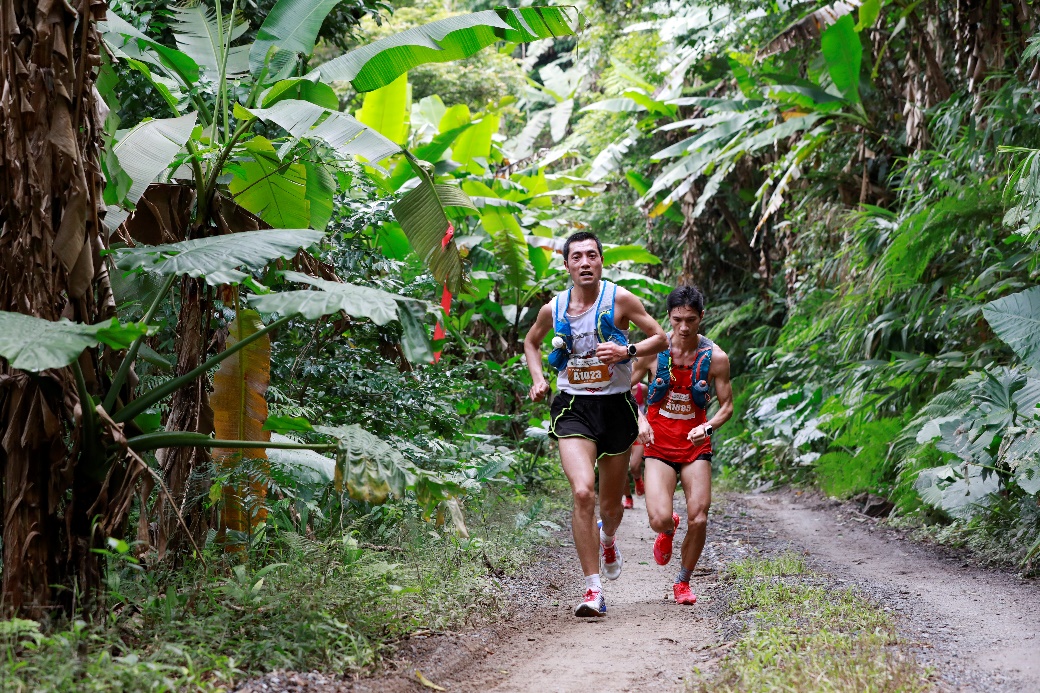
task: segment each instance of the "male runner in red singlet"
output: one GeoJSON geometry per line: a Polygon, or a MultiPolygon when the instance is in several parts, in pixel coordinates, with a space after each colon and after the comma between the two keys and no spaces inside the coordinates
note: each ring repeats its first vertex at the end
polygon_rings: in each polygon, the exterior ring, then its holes
{"type": "MultiPolygon", "coordinates": [[[[642,475],[642,468],[644,456],[643,443],[638,440],[632,444],[629,462],[629,472],[634,481],[635,494],[642,497],[645,493],[642,475]]],[[[642,381],[632,385],[631,391],[637,405],[638,411],[643,415],[646,411],[646,399],[647,387],[642,381]]],[[[626,510],[635,507],[632,495],[629,490],[624,497],[623,505],[626,510]]]]}
{"type": "Polygon", "coordinates": [[[658,564],[665,565],[671,560],[673,535],[680,522],[679,514],[673,512],[673,498],[677,482],[681,479],[687,502],[688,530],[681,549],[681,568],[673,586],[675,601],[680,604],[694,604],[697,596],[691,592],[689,580],[705,545],[707,515],[711,498],[711,435],[732,416],[732,392],[728,354],[698,332],[705,312],[703,295],[694,286],[680,286],[668,296],[667,305],[672,331],[669,336],[669,349],[660,354],[641,357],[633,370],[633,382],[638,382],[650,371],[651,377],[647,414],[640,417],[640,438],[644,443],[646,504],[651,527],[659,533],[652,552],[658,564]],[[713,382],[720,407],[711,419],[707,420],[708,390],[713,382]]]}
{"type": "Polygon", "coordinates": [[[599,573],[612,580],[620,576],[623,561],[614,536],[623,516],[622,495],[627,478],[629,451],[638,434],[638,412],[630,391],[632,363],[636,357],[654,355],[668,344],[663,330],[634,295],[609,281],[602,281],[602,246],[594,234],[581,231],[569,237],[564,246],[564,263],[574,286],[542,307],[525,340],[525,357],[532,380],[530,399],[540,402],[551,390],[543,374],[541,346],[551,329],[555,332],[549,363],[557,372],[558,393],[552,402],[549,435],[558,441],[563,469],[571,485],[573,497],[572,527],[575,545],[586,580],[585,600],[575,609],[575,616],[604,616],[606,609],[599,573]],[[648,337],[631,345],[626,334],[631,322],[648,337]],[[601,522],[597,541],[595,467],[599,466],[599,499],[601,522]]]}

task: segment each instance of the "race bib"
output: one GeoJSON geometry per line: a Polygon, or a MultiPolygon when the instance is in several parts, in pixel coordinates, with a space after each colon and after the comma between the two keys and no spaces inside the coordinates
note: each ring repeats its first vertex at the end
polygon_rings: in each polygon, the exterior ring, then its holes
{"type": "Polygon", "coordinates": [[[573,387],[581,389],[593,389],[605,387],[610,384],[611,376],[609,366],[602,363],[597,357],[585,358],[572,357],[569,360],[567,368],[567,376],[569,384],[573,387]]]}
{"type": "Polygon", "coordinates": [[[660,409],[661,415],[673,419],[691,419],[695,417],[694,406],[690,392],[681,392],[672,390],[660,409]]]}

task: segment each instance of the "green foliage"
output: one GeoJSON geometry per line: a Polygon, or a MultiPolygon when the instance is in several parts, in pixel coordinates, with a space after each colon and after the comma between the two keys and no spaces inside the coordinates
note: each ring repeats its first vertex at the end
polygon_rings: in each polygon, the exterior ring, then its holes
{"type": "Polygon", "coordinates": [[[8,361],[11,367],[33,372],[65,367],[76,361],[84,350],[102,344],[114,349],[125,349],[136,339],[148,333],[149,329],[145,323],[121,324],[117,318],[94,325],[85,325],[67,320],[51,321],[15,313],[0,311],[0,357],[8,361]]]}

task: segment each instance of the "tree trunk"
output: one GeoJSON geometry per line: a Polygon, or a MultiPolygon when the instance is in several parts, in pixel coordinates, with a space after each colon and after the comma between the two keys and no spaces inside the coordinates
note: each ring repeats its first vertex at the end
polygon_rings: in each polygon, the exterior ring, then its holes
{"type": "MultiPolygon", "coordinates": [[[[95,97],[93,69],[100,63],[96,21],[105,17],[106,5],[100,0],[83,0],[75,5],[45,0],[0,0],[0,197],[0,308],[51,320],[62,318],[95,323],[110,304],[105,300],[100,310],[94,291],[104,274],[98,251],[101,246],[98,212],[103,182],[99,166],[100,116],[95,97]]],[[[3,604],[6,611],[40,619],[56,608],[72,610],[76,599],[91,598],[101,579],[99,557],[90,551],[93,542],[89,512],[102,485],[77,468],[78,430],[74,422],[78,401],[74,379],[69,369],[33,376],[0,364],[0,475],[3,481],[3,604]]],[[[97,389],[96,354],[80,359],[86,381],[97,389]]]]}

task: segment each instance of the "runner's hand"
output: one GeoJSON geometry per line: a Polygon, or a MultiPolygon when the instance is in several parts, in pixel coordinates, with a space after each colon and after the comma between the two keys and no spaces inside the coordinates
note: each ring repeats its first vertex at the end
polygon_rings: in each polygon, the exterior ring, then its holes
{"type": "Polygon", "coordinates": [[[688,436],[688,439],[693,445],[698,446],[702,445],[708,438],[705,434],[705,430],[703,425],[692,428],[688,436]]]}
{"type": "Polygon", "coordinates": [[[648,421],[645,417],[640,416],[639,421],[639,427],[638,440],[645,445],[650,444],[650,445],[654,444],[654,435],[653,430],[648,421]]]}
{"type": "Polygon", "coordinates": [[[550,387],[546,380],[543,378],[531,386],[529,393],[530,399],[535,402],[541,402],[549,393],[550,387]]]}
{"type": "Polygon", "coordinates": [[[597,345],[596,352],[596,356],[602,363],[610,365],[629,358],[627,348],[613,342],[602,342],[597,345]]]}

